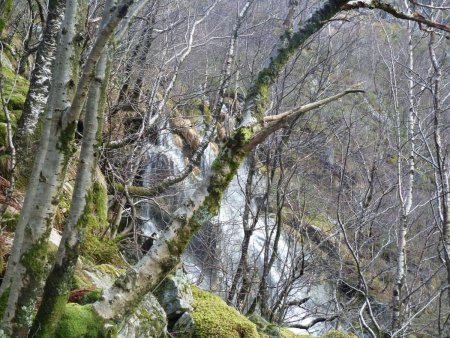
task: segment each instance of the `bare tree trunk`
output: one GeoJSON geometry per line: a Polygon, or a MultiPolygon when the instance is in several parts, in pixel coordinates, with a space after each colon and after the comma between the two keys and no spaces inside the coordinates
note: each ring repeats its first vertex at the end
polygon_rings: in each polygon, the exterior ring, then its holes
{"type": "MultiPolygon", "coordinates": [[[[237,269],[232,282],[227,298],[228,303],[232,303],[235,296],[238,284],[242,280],[243,275],[247,273],[248,259],[248,250],[251,237],[253,233],[254,227],[249,224],[250,219],[252,194],[253,179],[255,172],[255,155],[253,151],[249,156],[249,165],[246,184],[245,189],[245,202],[243,216],[243,222],[244,238],[242,242],[241,249],[241,254],[237,269]]],[[[237,308],[240,308],[239,304],[237,302],[237,308]]],[[[254,224],[253,219],[251,224],[254,224]]]]}
{"type": "Polygon", "coordinates": [[[73,273],[80,251],[83,234],[88,222],[89,215],[96,212],[95,205],[100,183],[94,182],[94,178],[98,156],[98,151],[101,141],[103,122],[103,109],[106,98],[106,83],[105,78],[107,67],[107,51],[105,51],[97,64],[95,79],[92,83],[86,104],[86,111],[84,121],[83,138],[70,212],[68,219],[65,225],[61,242],[54,265],[46,281],[43,298],[30,333],[34,337],[53,337],[59,320],[63,313],[71,286],[73,273]]]}
{"type": "Polygon", "coordinates": [[[22,175],[26,177],[31,170],[30,166],[31,154],[35,151],[33,141],[38,138],[34,135],[38,127],[39,122],[44,112],[49,93],[50,85],[52,81],[52,65],[55,59],[55,55],[57,47],[57,40],[63,18],[66,0],[50,0],[48,6],[48,13],[46,25],[41,42],[37,51],[35,65],[31,75],[29,90],[26,98],[20,119],[18,121],[14,136],[14,142],[17,146],[18,150],[18,159],[22,175]]]}
{"type": "Polygon", "coordinates": [[[16,232],[23,232],[21,244],[15,241],[14,246],[18,245],[20,249],[19,258],[14,266],[9,264],[7,269],[12,271],[8,302],[2,323],[2,329],[15,337],[26,337],[36,301],[37,291],[41,289],[43,280],[46,275],[45,267],[46,263],[47,239],[49,235],[57,202],[57,193],[62,184],[62,173],[72,153],[67,147],[67,139],[61,136],[61,130],[60,126],[62,115],[66,110],[76,87],[77,70],[76,63],[72,65],[70,60],[77,59],[77,54],[79,38],[77,31],[82,32],[83,24],[78,16],[84,17],[76,2],[72,2],[67,6],[63,25],[66,34],[62,34],[58,52],[58,61],[55,65],[54,74],[55,84],[52,90],[52,99],[48,107],[46,116],[49,121],[43,133],[44,141],[47,145],[44,160],[33,172],[26,198],[33,201],[25,201],[16,232]],[[77,27],[77,21],[81,25],[77,27]]]}
{"type": "MultiPolygon", "coordinates": [[[[404,191],[402,164],[401,166],[402,159],[401,148],[403,143],[400,139],[401,128],[399,118],[397,119],[399,156],[398,163],[398,192],[401,203],[401,215],[400,224],[398,229],[397,258],[397,267],[395,284],[393,288],[393,312],[392,327],[393,331],[399,330],[402,325],[402,290],[404,286],[406,271],[406,239],[408,228],[408,218],[410,214],[412,206],[415,169],[415,128],[416,120],[414,108],[414,82],[412,78],[408,81],[409,89],[408,95],[409,101],[409,108],[407,114],[407,138],[406,143],[408,146],[408,151],[407,160],[408,170],[406,186],[404,191]]],[[[411,24],[409,23],[409,29],[408,52],[409,68],[412,72],[414,68],[414,60],[412,40],[412,31],[411,24]]]]}

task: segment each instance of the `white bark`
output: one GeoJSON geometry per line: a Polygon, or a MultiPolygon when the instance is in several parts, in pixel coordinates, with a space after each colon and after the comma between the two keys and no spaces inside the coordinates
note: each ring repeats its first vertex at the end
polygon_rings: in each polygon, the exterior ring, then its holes
{"type": "MultiPolygon", "coordinates": [[[[7,275],[12,282],[4,287],[9,287],[9,295],[7,307],[3,317],[2,327],[5,331],[18,337],[25,336],[27,332],[27,327],[31,322],[36,297],[29,294],[41,288],[42,276],[40,281],[25,277],[36,264],[41,264],[40,269],[43,274],[45,263],[45,255],[43,261],[37,257],[33,257],[32,249],[42,244],[49,235],[54,212],[56,206],[54,201],[57,186],[61,184],[59,152],[58,145],[61,114],[68,108],[73,85],[71,78],[71,66],[70,61],[74,51],[76,33],[75,29],[77,18],[78,5],[76,1],[70,1],[66,8],[64,21],[62,25],[65,34],[61,34],[57,61],[54,68],[54,85],[52,89],[46,115],[46,121],[42,136],[42,140],[40,152],[34,166],[27,193],[17,228],[15,241],[13,245],[13,254],[19,257],[12,256],[12,264],[8,266],[7,275]],[[37,259],[30,267],[30,258],[37,259]]],[[[38,271],[31,271],[38,274],[38,271]]]]}
{"type": "Polygon", "coordinates": [[[44,112],[49,93],[50,85],[52,81],[52,65],[55,59],[55,55],[57,47],[57,42],[64,13],[65,5],[66,0],[56,0],[50,2],[46,25],[42,40],[37,51],[35,65],[31,75],[30,86],[20,119],[14,137],[15,142],[23,148],[22,152],[26,152],[32,137],[35,131],[40,118],[44,112]]]}
{"type": "MultiPolygon", "coordinates": [[[[411,76],[408,82],[408,91],[409,107],[407,113],[407,138],[406,142],[408,151],[407,155],[407,162],[408,172],[406,178],[406,182],[403,182],[403,178],[402,161],[403,155],[399,147],[398,162],[398,192],[401,202],[401,212],[400,223],[398,227],[397,260],[395,284],[393,290],[393,312],[392,327],[394,331],[399,329],[402,325],[402,291],[406,276],[406,252],[408,225],[410,215],[413,201],[413,195],[415,168],[415,126],[416,124],[414,94],[414,82],[411,76]]],[[[412,39],[413,34],[411,24],[409,24],[408,57],[408,67],[412,72],[414,69],[414,59],[412,39]]],[[[400,141],[400,130],[398,129],[398,137],[400,141]]],[[[400,128],[400,124],[398,121],[398,128],[400,128]]],[[[400,147],[401,140],[398,145],[400,147]]]]}

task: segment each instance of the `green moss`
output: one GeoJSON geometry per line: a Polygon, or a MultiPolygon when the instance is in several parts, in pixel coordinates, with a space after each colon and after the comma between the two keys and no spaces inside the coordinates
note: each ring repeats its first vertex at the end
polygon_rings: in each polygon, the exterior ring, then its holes
{"type": "Polygon", "coordinates": [[[314,214],[305,215],[305,219],[306,223],[313,225],[317,227],[326,232],[328,232],[334,229],[335,225],[325,216],[321,214],[312,213],[314,214]]]}
{"type": "Polygon", "coordinates": [[[6,309],[9,296],[10,288],[8,288],[4,290],[3,294],[0,295],[0,318],[2,318],[5,310],[6,309]]]}
{"type": "Polygon", "coordinates": [[[9,18],[12,8],[13,0],[6,0],[2,2],[2,6],[0,6],[0,35],[6,25],[6,23],[9,18]]]}
{"type": "Polygon", "coordinates": [[[282,338],[314,338],[317,336],[307,335],[298,335],[294,333],[287,328],[282,327],[281,329],[280,327],[280,333],[282,338]]]}
{"type": "Polygon", "coordinates": [[[81,250],[81,254],[96,264],[101,264],[110,263],[118,265],[122,265],[123,261],[120,257],[118,247],[116,242],[106,237],[101,238],[104,230],[107,225],[107,202],[108,200],[106,187],[98,181],[95,181],[88,195],[87,193],[85,210],[82,217],[80,219],[79,224],[85,228],[85,239],[81,250]]]}
{"type": "MultiPolygon", "coordinates": [[[[2,66],[2,88],[4,97],[8,102],[7,107],[10,113],[11,125],[14,132],[17,122],[20,117],[23,106],[24,105],[29,86],[29,82],[25,79],[15,74],[11,69],[2,66]]],[[[4,146],[7,144],[6,117],[2,105],[0,105],[0,146],[4,146]]]]}
{"type": "Polygon", "coordinates": [[[99,264],[113,263],[117,263],[121,265],[123,263],[118,254],[118,249],[117,244],[113,240],[106,238],[101,239],[91,233],[86,235],[82,250],[82,255],[93,261],[94,263],[99,264]]]}
{"type": "Polygon", "coordinates": [[[77,121],[73,121],[68,124],[66,128],[62,131],[57,144],[57,149],[61,151],[64,156],[64,163],[67,164],[75,153],[77,148],[74,142],[75,133],[77,125],[77,121]]]}
{"type": "Polygon", "coordinates": [[[194,299],[192,317],[195,323],[193,337],[198,338],[208,338],[212,337],[219,338],[259,338],[259,335],[254,324],[236,310],[229,306],[219,297],[195,287],[192,288],[194,299]]]}
{"type": "Polygon", "coordinates": [[[81,300],[80,304],[83,305],[87,304],[91,304],[95,302],[100,299],[103,293],[103,290],[101,289],[96,289],[86,293],[81,300]]]}
{"type": "Polygon", "coordinates": [[[103,264],[95,266],[95,269],[110,276],[114,279],[122,275],[125,271],[125,270],[116,266],[109,264],[103,264]]]}
{"type": "Polygon", "coordinates": [[[31,276],[37,280],[41,280],[45,279],[47,272],[47,254],[49,250],[49,244],[47,239],[49,238],[49,233],[51,229],[50,228],[47,230],[47,234],[43,234],[40,240],[33,244],[26,252],[21,255],[21,261],[25,268],[27,269],[31,276]]]}
{"type": "Polygon", "coordinates": [[[88,287],[94,287],[94,285],[91,280],[83,271],[79,265],[75,269],[72,279],[72,289],[78,289],[88,287]]]}
{"type": "Polygon", "coordinates": [[[14,213],[16,212],[5,211],[2,218],[2,225],[6,231],[10,232],[14,232],[19,219],[20,215],[18,212],[14,213]]]}
{"type": "Polygon", "coordinates": [[[57,338],[97,338],[110,337],[112,336],[111,332],[105,332],[104,327],[104,321],[96,315],[91,305],[81,305],[73,303],[67,303],[63,316],[62,316],[57,328],[56,335],[57,338]]]}
{"type": "Polygon", "coordinates": [[[7,99],[11,94],[11,99],[8,104],[8,108],[12,110],[17,109],[21,109],[25,100],[26,96],[28,92],[29,85],[29,81],[17,74],[12,70],[6,67],[2,67],[3,85],[3,93],[7,99]]]}

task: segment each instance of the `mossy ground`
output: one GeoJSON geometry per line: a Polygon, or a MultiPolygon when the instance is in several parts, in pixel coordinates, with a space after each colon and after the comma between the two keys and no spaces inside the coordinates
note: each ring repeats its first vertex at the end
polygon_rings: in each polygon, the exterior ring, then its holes
{"type": "MultiPolygon", "coordinates": [[[[1,71],[3,76],[2,85],[2,89],[5,101],[7,101],[7,107],[10,113],[11,122],[14,129],[20,116],[25,101],[29,86],[29,82],[22,77],[17,75],[10,69],[6,67],[2,67],[1,71]]],[[[0,146],[4,146],[7,144],[6,119],[2,105],[0,105],[0,146]]]]}
{"type": "Polygon", "coordinates": [[[96,316],[92,308],[92,305],[81,305],[73,303],[67,303],[64,313],[57,328],[56,335],[57,338],[96,338],[109,337],[108,333],[104,332],[104,324],[102,320],[96,316]]]}
{"type": "Polygon", "coordinates": [[[194,299],[192,317],[195,323],[195,329],[193,337],[198,338],[208,338],[212,337],[219,338],[258,338],[260,337],[254,324],[236,310],[229,306],[219,297],[196,287],[192,287],[194,299]]]}

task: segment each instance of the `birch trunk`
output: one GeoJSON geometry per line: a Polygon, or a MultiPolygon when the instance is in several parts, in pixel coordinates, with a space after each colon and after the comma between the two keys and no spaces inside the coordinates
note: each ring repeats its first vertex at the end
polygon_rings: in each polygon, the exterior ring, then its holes
{"type": "MultiPolygon", "coordinates": [[[[405,192],[402,176],[403,175],[401,162],[402,154],[399,154],[398,171],[398,191],[401,202],[401,215],[400,224],[398,229],[397,258],[396,276],[395,283],[393,290],[393,312],[392,327],[393,331],[399,330],[402,325],[402,301],[402,290],[404,285],[406,274],[406,250],[408,226],[408,221],[412,206],[413,198],[414,179],[415,171],[415,127],[416,121],[414,107],[414,81],[411,76],[408,82],[409,91],[408,93],[409,103],[409,108],[407,114],[407,138],[406,142],[408,151],[407,158],[408,173],[406,179],[406,183],[405,192]]],[[[412,30],[410,22],[409,24],[408,57],[409,62],[408,67],[412,72],[414,68],[414,60],[412,38],[412,30]]],[[[398,131],[398,137],[400,137],[400,129],[398,131]]],[[[397,127],[400,128],[400,123],[397,127]]]]}
{"type": "Polygon", "coordinates": [[[64,112],[69,108],[70,100],[74,93],[76,84],[77,61],[73,65],[70,60],[77,60],[76,55],[82,40],[77,32],[81,33],[84,26],[80,19],[85,16],[79,12],[84,6],[80,6],[74,1],[67,4],[58,53],[58,60],[54,69],[55,85],[52,91],[52,101],[48,108],[46,118],[48,122],[44,134],[46,138],[42,141],[46,147],[42,163],[34,168],[29,188],[30,196],[26,195],[26,199],[33,199],[25,202],[18,226],[19,233],[23,231],[21,243],[14,243],[15,246],[19,245],[20,254],[15,266],[8,265],[8,270],[13,269],[11,285],[6,310],[3,316],[2,328],[6,333],[16,337],[26,337],[31,322],[37,295],[41,289],[46,273],[45,268],[46,262],[47,242],[58,198],[57,192],[62,185],[62,171],[71,155],[64,133],[61,137],[60,121],[64,112]],[[63,150],[67,150],[63,156],[58,156],[63,150]]]}
{"type": "Polygon", "coordinates": [[[54,336],[58,322],[64,311],[72,283],[73,272],[79,256],[84,229],[91,213],[95,212],[94,207],[98,182],[93,182],[98,156],[98,151],[101,141],[103,121],[103,111],[106,88],[105,74],[107,67],[107,53],[105,50],[97,65],[96,76],[91,86],[86,104],[86,110],[84,122],[83,138],[70,212],[68,219],[64,227],[64,231],[55,262],[46,282],[42,301],[30,333],[34,337],[50,337],[54,336]]]}
{"type": "Polygon", "coordinates": [[[44,112],[47,101],[52,80],[52,65],[55,59],[55,55],[57,47],[57,40],[60,30],[66,4],[66,0],[50,0],[48,6],[48,13],[46,25],[41,42],[38,48],[36,56],[35,66],[31,74],[30,85],[21,116],[18,122],[14,137],[14,142],[19,150],[17,155],[23,177],[26,177],[30,170],[30,156],[35,150],[32,143],[35,139],[34,133],[38,128],[38,124],[44,112]]]}

